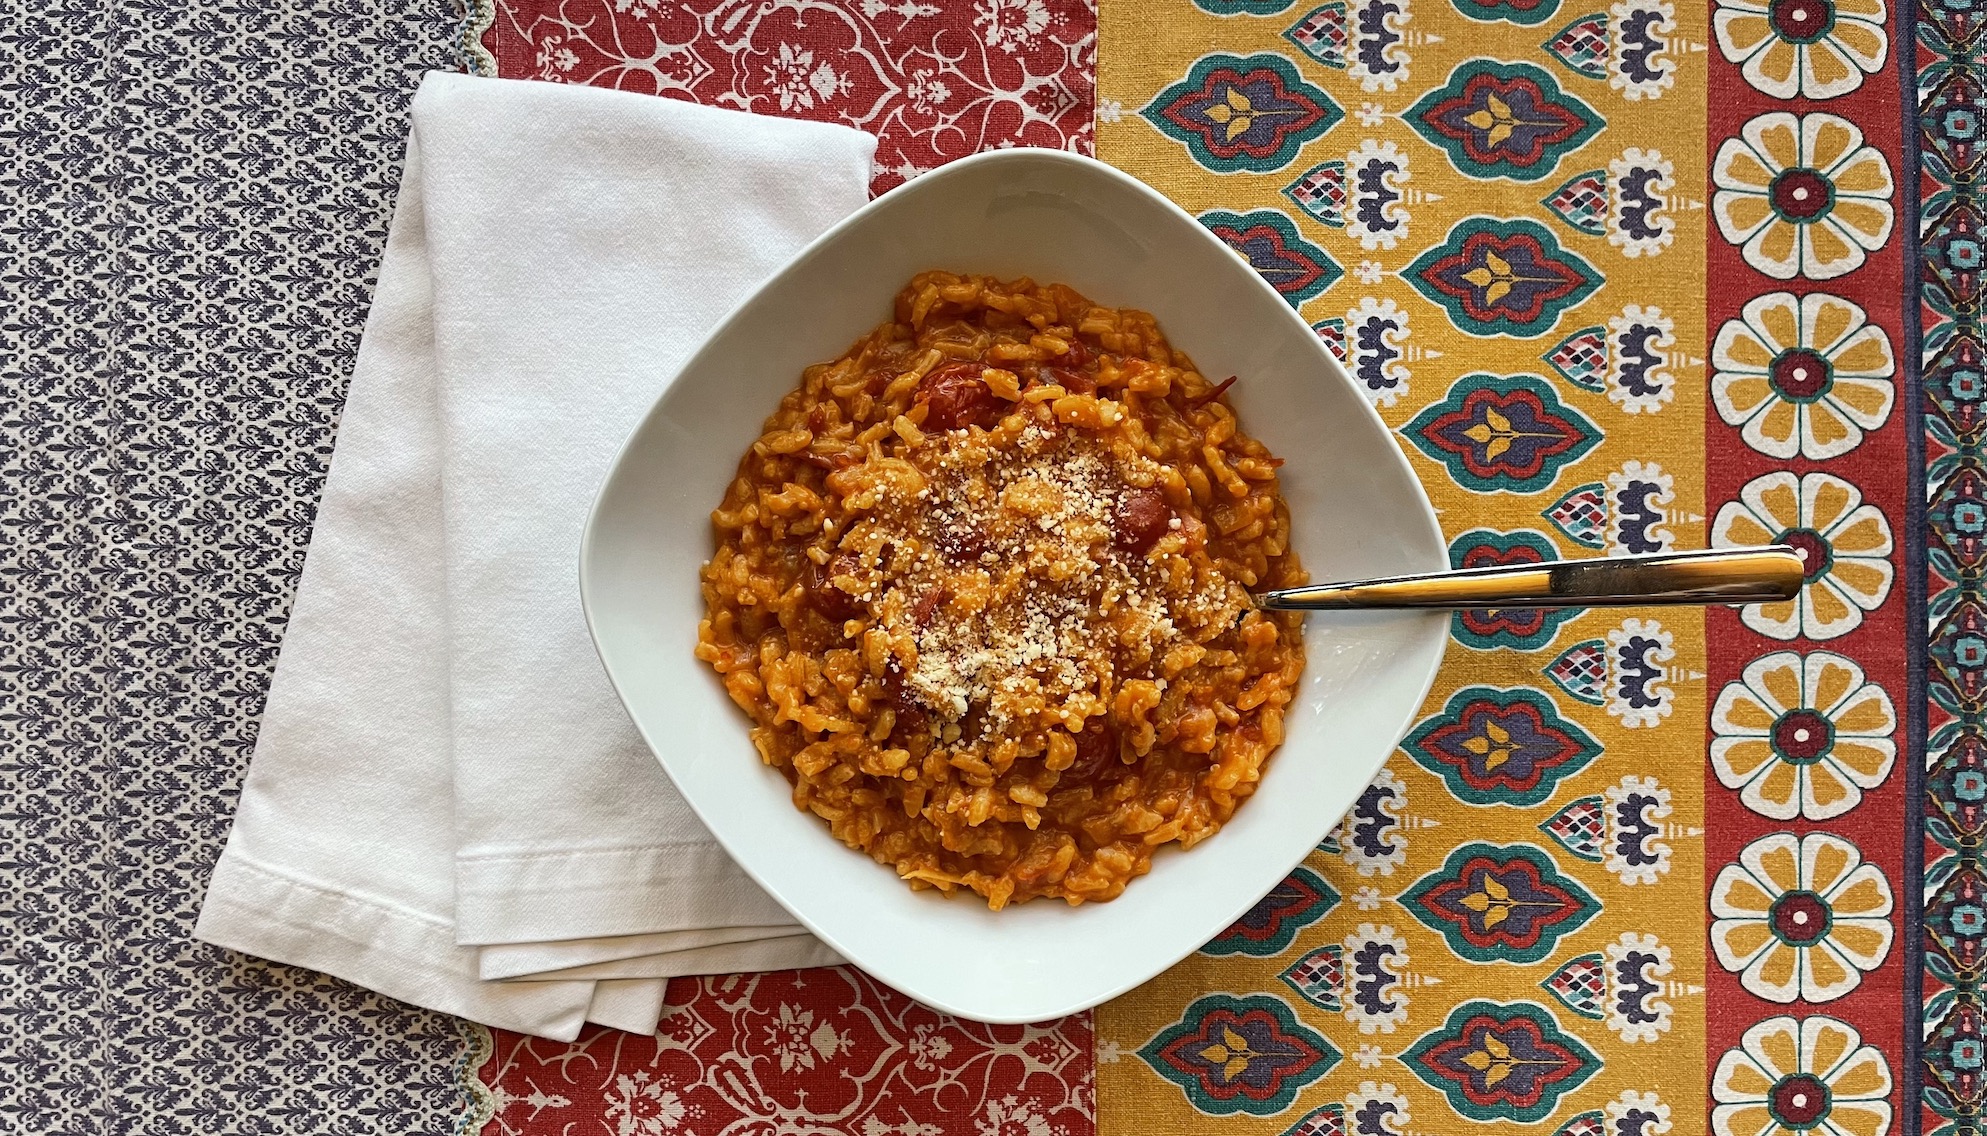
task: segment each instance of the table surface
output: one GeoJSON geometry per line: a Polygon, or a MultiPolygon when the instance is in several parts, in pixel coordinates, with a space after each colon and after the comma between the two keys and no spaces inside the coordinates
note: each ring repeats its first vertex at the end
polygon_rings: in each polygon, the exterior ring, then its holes
{"type": "Polygon", "coordinates": [[[204,3],[120,13],[21,6],[0,39],[6,121],[0,374],[0,615],[0,874],[8,909],[0,1118],[25,1132],[952,1133],[1436,1133],[1499,1118],[1553,1136],[1797,1130],[1824,1120],[1855,1136],[1935,1129],[1980,1108],[1981,785],[1982,532],[1978,13],[1955,0],[1726,0],[1704,9],[1655,0],[978,0],[497,0],[457,18],[321,0],[266,11],[204,3]],[[655,1038],[591,1030],[570,1046],[488,1030],[189,939],[252,745],[390,211],[408,100],[422,70],[450,66],[854,124],[879,134],[877,191],[991,145],[1091,151],[1172,195],[1280,287],[1362,382],[1430,490],[1459,563],[1526,561],[1784,537],[1808,547],[1813,572],[1800,604],[1740,610],[1463,613],[1423,718],[1345,824],[1252,913],[1175,970],[1090,1014],[1032,1027],[988,1027],[933,1014],[848,968],[677,981],[655,1038]]]}

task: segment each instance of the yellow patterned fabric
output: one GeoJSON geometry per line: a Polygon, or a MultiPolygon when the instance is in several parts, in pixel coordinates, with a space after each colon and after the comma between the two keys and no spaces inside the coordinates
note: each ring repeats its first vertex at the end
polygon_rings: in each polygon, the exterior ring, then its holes
{"type": "MultiPolygon", "coordinates": [[[[1438,511],[1459,566],[1704,546],[1705,8],[1646,0],[1101,0],[1099,17],[1097,154],[1166,193],[1254,263],[1339,353],[1408,453],[1438,511]]],[[[1352,815],[1274,894],[1195,957],[1097,1012],[1099,1131],[1105,1134],[1250,1133],[1449,1133],[1501,1118],[1543,1133],[1694,1132],[1705,1114],[1704,614],[1692,610],[1460,613],[1450,651],[1421,719],[1352,815]]]]}

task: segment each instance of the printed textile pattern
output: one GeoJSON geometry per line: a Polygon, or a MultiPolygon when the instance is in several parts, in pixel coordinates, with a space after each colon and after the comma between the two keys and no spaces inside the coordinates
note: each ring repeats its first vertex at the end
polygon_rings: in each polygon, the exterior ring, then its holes
{"type": "Polygon", "coordinates": [[[408,103],[424,69],[449,66],[449,7],[320,0],[262,6],[195,1],[170,4],[7,4],[0,34],[0,564],[0,1050],[0,1130],[27,1134],[446,1132],[462,1109],[456,1067],[468,1041],[455,1022],[311,973],[268,964],[191,941],[201,890],[227,834],[312,521],[397,182],[408,103]]]}
{"type": "Polygon", "coordinates": [[[1909,53],[1887,0],[1720,0],[1714,8],[1708,132],[1714,228],[1707,250],[1711,405],[1705,417],[1713,545],[1781,540],[1803,551],[1810,573],[1798,605],[1709,612],[1711,708],[1706,848],[1710,944],[1707,1070],[1712,1093],[1711,1130],[1720,1135],[1823,1126],[1860,1136],[1905,1129],[1908,1047],[1903,988],[1910,964],[1899,932],[1918,886],[1905,864],[1905,815],[1913,781],[1906,629],[1912,606],[1908,458],[1911,352],[1900,313],[1910,208],[1898,190],[1911,169],[1901,149],[1904,112],[1894,51],[1909,53]]]}
{"type": "Polygon", "coordinates": [[[1899,100],[1882,0],[1613,0],[1174,0],[1166,5],[1104,0],[1099,12],[1098,155],[1162,189],[1257,266],[1340,356],[1398,438],[1439,510],[1457,566],[1787,541],[1810,568],[1799,600],[1727,611],[1459,612],[1447,662],[1418,724],[1342,826],[1258,909],[1175,970],[1097,1011],[1099,1131],[1192,1132],[1219,1116],[1237,1132],[1308,1134],[1445,1131],[1500,1119],[1546,1133],[1891,1131],[1901,1099],[1903,950],[1893,949],[1903,899],[1905,609],[1895,536],[1906,522],[1906,429],[1897,414],[1899,100]]]}
{"type": "Polygon", "coordinates": [[[952,1018],[911,1002],[850,967],[676,980],[654,1038],[591,1028],[570,1046],[493,1030],[491,1050],[473,1087],[488,1136],[581,1132],[645,1134],[744,1132],[935,1136],[971,1132],[1041,1136],[1080,1136],[1091,1131],[1095,1107],[1087,1017],[1039,1026],[988,1026],[952,1018]]]}
{"type": "Polygon", "coordinates": [[[1987,918],[1982,915],[1987,876],[1982,849],[1987,833],[1987,608],[1987,459],[1982,436],[1987,432],[1987,356],[1982,319],[1983,115],[1987,115],[1987,28],[1980,6],[1946,0],[1922,0],[1912,12],[1916,34],[1898,40],[1915,48],[1915,119],[1906,141],[1916,143],[1918,179],[1905,179],[1904,194],[1919,205],[1914,292],[1906,311],[1919,320],[1922,387],[1925,528],[1911,539],[1928,557],[1921,579],[1927,590],[1925,669],[1925,756],[1922,791],[1924,882],[1921,928],[1911,935],[1921,955],[1922,1058],[1920,1100],[1904,1106],[1921,1109],[1923,1132],[1976,1136],[1987,1101],[1981,1056],[1987,1027],[1981,964],[1987,957],[1987,918]]]}
{"type": "Polygon", "coordinates": [[[881,192],[945,161],[991,148],[1019,145],[1091,151],[1095,16],[1091,0],[659,0],[500,0],[484,15],[490,20],[470,67],[503,76],[606,86],[762,113],[843,123],[879,136],[874,189],[881,192]]]}
{"type": "MultiPolygon", "coordinates": [[[[946,1136],[954,1132],[1080,1136],[1093,1130],[1092,1038],[1088,1014],[1037,1027],[988,1027],[933,1013],[847,967],[754,976],[675,980],[657,1036],[644,1040],[590,1026],[571,1046],[475,1027],[483,1047],[463,1066],[463,1085],[474,1101],[463,1129],[492,1136],[589,1131],[651,1134],[698,1132],[860,1133],[864,1136],[946,1136]]],[[[880,192],[942,163],[990,148],[1025,144],[1090,152],[1096,13],[1087,0],[973,0],[969,3],[785,0],[746,4],[715,0],[500,0],[467,20],[465,67],[509,77],[601,85],[757,112],[841,122],[880,136],[874,189],[880,192]]]]}

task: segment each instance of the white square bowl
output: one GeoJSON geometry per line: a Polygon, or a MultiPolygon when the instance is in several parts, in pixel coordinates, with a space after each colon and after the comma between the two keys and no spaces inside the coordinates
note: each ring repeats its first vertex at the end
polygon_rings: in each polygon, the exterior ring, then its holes
{"type": "Polygon", "coordinates": [[[741,456],[806,365],[832,359],[889,315],[894,294],[918,271],[934,268],[1067,283],[1102,305],[1147,309],[1208,377],[1241,376],[1229,395],[1247,429],[1287,461],[1281,471],[1296,547],[1314,581],[1351,579],[1446,568],[1446,551],[1431,507],[1386,427],[1312,330],[1237,254],[1154,190],[1100,162],[1049,150],[1007,150],[956,162],[882,196],[825,234],[723,320],[669,385],[624,447],[601,490],[582,540],[583,605],[601,658],[631,717],[682,794],[738,863],[815,934],[868,973],[931,1007],[988,1022],[1035,1022],[1083,1010],[1147,980],[1213,938],[1284,877],[1348,810],[1412,722],[1443,652],[1448,616],[1438,613],[1312,615],[1307,630],[1308,668],[1286,718],[1286,737],[1255,794],[1220,833],[1188,852],[1165,849],[1117,901],[1076,907],[1041,899],[993,913],[976,897],[914,892],[891,871],[832,838],[823,822],[793,806],[787,780],[761,763],[747,738],[747,720],[692,651],[703,610],[697,573],[714,547],[708,514],[721,500],[741,456]]]}

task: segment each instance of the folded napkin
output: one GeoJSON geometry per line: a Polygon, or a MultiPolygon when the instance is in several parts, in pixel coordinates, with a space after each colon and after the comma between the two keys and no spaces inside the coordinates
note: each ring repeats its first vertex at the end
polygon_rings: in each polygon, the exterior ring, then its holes
{"type": "Polygon", "coordinates": [[[206,941],[327,972],[423,1006],[546,1037],[572,1038],[584,1020],[651,1030],[668,976],[828,964],[837,961],[732,864],[676,793],[625,717],[594,655],[577,600],[576,550],[587,507],[619,444],[700,338],[753,284],[864,200],[874,139],[857,131],[594,89],[433,73],[418,92],[398,204],[312,539],[233,831],[210,884],[195,935],[206,941]]]}

